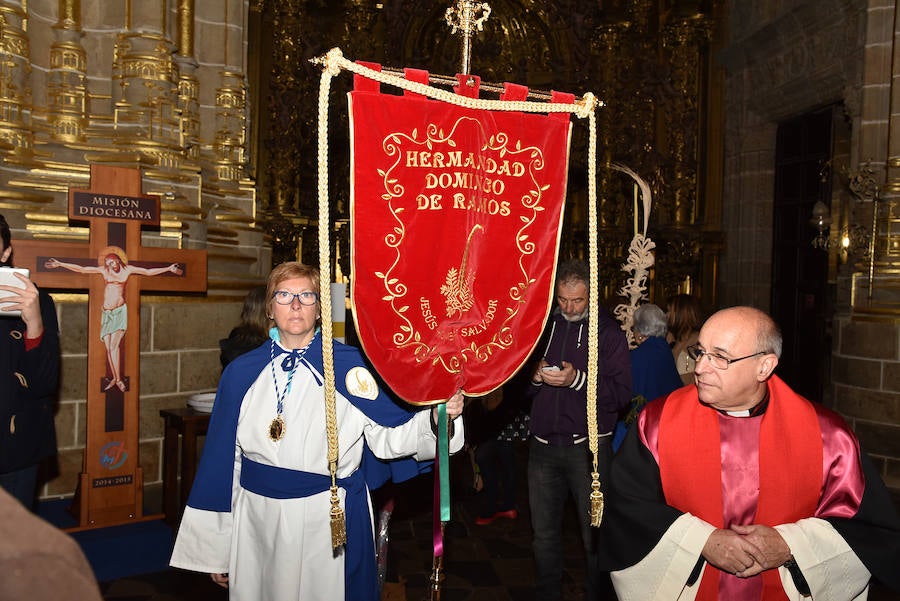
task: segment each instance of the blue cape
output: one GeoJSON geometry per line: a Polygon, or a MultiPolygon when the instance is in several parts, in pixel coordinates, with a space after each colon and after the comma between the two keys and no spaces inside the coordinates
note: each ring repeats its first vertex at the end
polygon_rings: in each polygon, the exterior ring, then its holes
{"type": "MultiPolygon", "coordinates": [[[[187,504],[195,509],[231,513],[236,431],[241,404],[247,391],[271,359],[271,341],[267,342],[256,349],[237,358],[227,366],[221,378],[200,463],[187,504]]],[[[372,526],[366,503],[354,503],[356,507],[364,509],[364,515],[355,510],[353,515],[347,515],[347,543],[345,567],[345,598],[350,599],[377,598],[377,575],[374,556],[371,552],[372,526]]],[[[369,418],[383,426],[394,427],[407,422],[415,414],[398,405],[380,389],[375,401],[356,397],[347,391],[345,374],[354,367],[366,367],[357,349],[335,342],[333,349],[336,390],[369,418]]],[[[358,482],[361,477],[369,491],[390,480],[401,482],[431,469],[432,461],[418,462],[410,458],[386,461],[378,459],[365,445],[360,469],[349,478],[338,483],[347,489],[348,502],[357,485],[350,486],[351,481],[358,482]]],[[[317,333],[302,360],[313,366],[319,373],[323,373],[321,336],[317,333]]],[[[305,477],[317,477],[307,473],[305,477]]]]}
{"type": "MultiPolygon", "coordinates": [[[[248,389],[271,360],[269,340],[256,349],[237,358],[227,366],[221,378],[197,474],[187,504],[193,508],[230,513],[237,423],[242,401],[248,389]]],[[[395,427],[408,421],[415,413],[398,405],[380,389],[377,400],[361,399],[349,393],[345,384],[345,374],[353,367],[366,367],[357,349],[334,341],[335,384],[337,391],[369,418],[384,426],[395,427]]],[[[410,458],[387,461],[378,459],[366,446],[363,454],[362,469],[366,484],[371,491],[389,481],[402,482],[431,469],[432,461],[418,462],[410,458]]],[[[317,333],[304,358],[321,373],[323,369],[321,336],[317,333]]]]}

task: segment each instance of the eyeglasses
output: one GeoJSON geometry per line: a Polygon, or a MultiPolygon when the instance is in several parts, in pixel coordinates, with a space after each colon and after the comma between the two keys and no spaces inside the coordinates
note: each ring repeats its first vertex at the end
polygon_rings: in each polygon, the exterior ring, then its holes
{"type": "Polygon", "coordinates": [[[273,294],[273,298],[275,302],[281,305],[291,305],[296,297],[301,305],[308,306],[314,305],[318,302],[319,296],[317,293],[310,291],[305,291],[297,293],[293,293],[285,290],[276,290],[273,294]]]}
{"type": "Polygon", "coordinates": [[[721,370],[727,370],[730,365],[743,360],[761,355],[767,354],[767,351],[760,351],[750,355],[733,359],[730,359],[714,353],[710,353],[700,348],[699,344],[694,344],[685,349],[688,354],[694,361],[699,363],[704,356],[707,357],[712,367],[721,370]]]}

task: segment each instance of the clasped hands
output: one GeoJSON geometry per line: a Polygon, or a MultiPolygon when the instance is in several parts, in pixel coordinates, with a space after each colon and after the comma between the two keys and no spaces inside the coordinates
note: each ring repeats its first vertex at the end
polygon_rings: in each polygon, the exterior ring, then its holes
{"type": "Polygon", "coordinates": [[[702,551],[702,556],[713,566],[742,578],[754,576],[766,570],[781,567],[791,556],[790,548],[776,529],[762,525],[733,525],[728,529],[716,529],[709,537],[702,551]]]}

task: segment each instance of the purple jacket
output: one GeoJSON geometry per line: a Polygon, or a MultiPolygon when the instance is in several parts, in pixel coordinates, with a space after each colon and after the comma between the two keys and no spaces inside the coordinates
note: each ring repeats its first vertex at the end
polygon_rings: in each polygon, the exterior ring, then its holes
{"type": "MultiPolygon", "coordinates": [[[[571,363],[578,373],[572,385],[567,388],[550,386],[545,384],[531,385],[528,393],[532,400],[531,420],[530,425],[532,434],[553,444],[561,446],[570,445],[572,441],[588,434],[586,409],[588,344],[588,318],[574,322],[567,322],[556,309],[551,316],[537,348],[538,356],[552,365],[561,365],[562,360],[571,363]]],[[[607,310],[601,310],[598,317],[598,362],[597,409],[598,433],[604,434],[612,431],[620,413],[627,407],[632,397],[632,380],[629,351],[625,334],[607,310]]]]}

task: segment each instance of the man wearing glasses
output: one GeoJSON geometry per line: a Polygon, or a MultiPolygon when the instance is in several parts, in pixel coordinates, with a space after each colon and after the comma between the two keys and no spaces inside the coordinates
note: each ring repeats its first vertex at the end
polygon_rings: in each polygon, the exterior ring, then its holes
{"type": "Polygon", "coordinates": [[[613,462],[604,526],[602,566],[610,570],[619,599],[781,600],[806,598],[844,600],[865,599],[871,576],[900,591],[900,518],[880,477],[858,445],[854,435],[838,415],[797,395],[774,373],[782,349],[781,333],[768,315],[749,307],[735,307],[716,312],[702,327],[697,344],[687,350],[696,361],[694,386],[684,387],[646,406],[613,462]]]}

